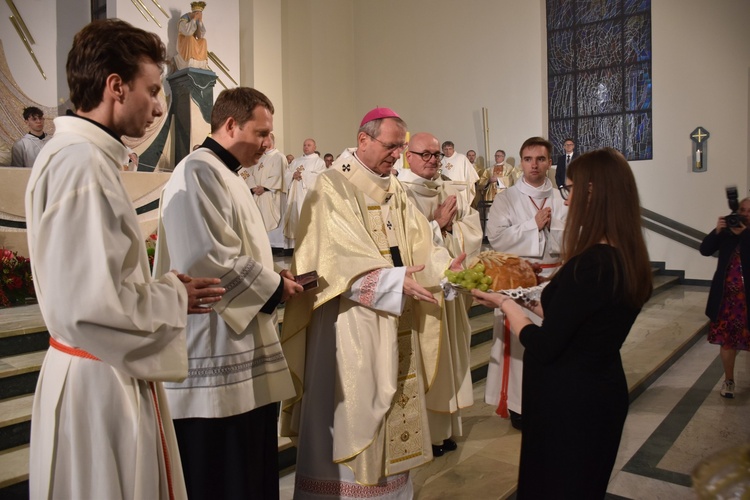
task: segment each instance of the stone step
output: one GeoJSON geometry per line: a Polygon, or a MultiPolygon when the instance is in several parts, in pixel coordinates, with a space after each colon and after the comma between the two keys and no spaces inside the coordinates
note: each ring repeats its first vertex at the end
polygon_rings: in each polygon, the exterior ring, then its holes
{"type": "Polygon", "coordinates": [[[27,394],[21,396],[5,399],[0,401],[0,451],[29,443],[31,414],[32,410],[33,394],[27,394]]]}
{"type": "Polygon", "coordinates": [[[28,480],[29,448],[28,443],[11,449],[0,451],[0,495],[4,498],[8,498],[7,493],[4,489],[21,483],[28,480]]]}
{"type": "Polygon", "coordinates": [[[21,354],[0,358],[0,399],[4,399],[19,396],[26,394],[33,393],[35,389],[42,361],[46,353],[46,349],[38,351],[21,354]]]}

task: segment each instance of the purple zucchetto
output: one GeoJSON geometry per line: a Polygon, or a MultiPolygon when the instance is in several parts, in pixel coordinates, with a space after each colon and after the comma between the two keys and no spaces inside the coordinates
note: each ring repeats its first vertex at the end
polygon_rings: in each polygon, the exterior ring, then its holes
{"type": "Polygon", "coordinates": [[[361,122],[360,127],[364,126],[367,123],[374,120],[386,118],[401,118],[396,112],[389,108],[380,107],[376,107],[367,113],[364,117],[361,122]]]}

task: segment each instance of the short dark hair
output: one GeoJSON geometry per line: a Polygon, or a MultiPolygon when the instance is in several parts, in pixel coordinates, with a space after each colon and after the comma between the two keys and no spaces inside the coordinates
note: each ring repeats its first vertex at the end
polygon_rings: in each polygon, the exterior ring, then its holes
{"type": "Polygon", "coordinates": [[[333,157],[332,153],[326,153],[324,156],[324,158],[329,157],[331,157],[333,160],[333,157]]]}
{"type": "Polygon", "coordinates": [[[552,144],[547,140],[541,137],[531,137],[524,142],[519,150],[519,154],[522,159],[523,157],[523,151],[527,148],[533,146],[544,146],[547,150],[547,155],[550,159],[553,149],[552,144]]]}
{"type": "Polygon", "coordinates": [[[574,146],[576,143],[575,139],[569,137],[564,139],[563,144],[568,141],[573,142],[574,146]]]}
{"type": "Polygon", "coordinates": [[[446,141],[442,143],[441,148],[441,149],[449,146],[455,148],[455,146],[453,142],[451,141],[446,141]]]}
{"type": "Polygon", "coordinates": [[[42,110],[34,106],[30,106],[23,109],[23,120],[27,120],[31,117],[37,117],[42,118],[44,114],[42,110]]]}
{"type": "Polygon", "coordinates": [[[504,150],[500,149],[496,150],[495,154],[500,153],[501,153],[505,156],[506,156],[506,152],[504,150]]]}
{"type": "Polygon", "coordinates": [[[124,83],[130,83],[138,76],[142,62],[153,62],[161,68],[166,59],[166,50],[164,44],[156,34],[147,32],[118,19],[95,20],[76,33],[66,64],[67,77],[71,101],[77,110],[85,112],[95,109],[102,101],[107,78],[113,74],[119,75],[124,83]]]}
{"type": "Polygon", "coordinates": [[[252,119],[255,108],[259,106],[268,109],[272,115],[274,112],[274,108],[269,98],[261,92],[253,88],[245,87],[237,87],[232,89],[228,89],[221,92],[214,105],[211,115],[211,129],[212,133],[218,131],[227,120],[231,117],[241,126],[252,119]]]}

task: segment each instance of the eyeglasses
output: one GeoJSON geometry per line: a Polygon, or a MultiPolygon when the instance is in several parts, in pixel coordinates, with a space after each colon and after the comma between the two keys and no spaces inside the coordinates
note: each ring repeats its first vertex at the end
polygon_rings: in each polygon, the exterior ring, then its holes
{"type": "Polygon", "coordinates": [[[558,189],[559,189],[561,196],[563,200],[568,200],[573,184],[568,184],[564,185],[560,185],[558,189]]]}
{"type": "Polygon", "coordinates": [[[409,151],[411,153],[420,156],[423,161],[428,162],[434,156],[437,162],[441,162],[445,155],[441,152],[433,152],[425,151],[421,152],[409,151]]]}
{"type": "Polygon", "coordinates": [[[378,142],[389,152],[393,152],[399,150],[405,150],[408,145],[407,143],[395,144],[387,144],[372,136],[368,134],[369,137],[374,140],[378,142]]]}

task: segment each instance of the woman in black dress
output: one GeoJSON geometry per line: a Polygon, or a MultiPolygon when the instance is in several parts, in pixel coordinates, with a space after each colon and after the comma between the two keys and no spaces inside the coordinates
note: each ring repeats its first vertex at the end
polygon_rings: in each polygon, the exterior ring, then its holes
{"type": "Polygon", "coordinates": [[[626,159],[614,149],[606,148],[584,154],[569,164],[566,183],[560,190],[569,208],[563,247],[563,265],[543,291],[541,302],[532,309],[544,319],[542,326],[536,326],[528,318],[520,305],[505,295],[473,292],[479,303],[502,309],[525,348],[523,375],[522,413],[524,418],[518,490],[518,499],[557,498],[600,499],[604,496],[617,453],[628,406],[628,390],[619,350],[640,310],[652,292],[651,269],[641,227],[639,199],[634,177],[626,159]]]}

